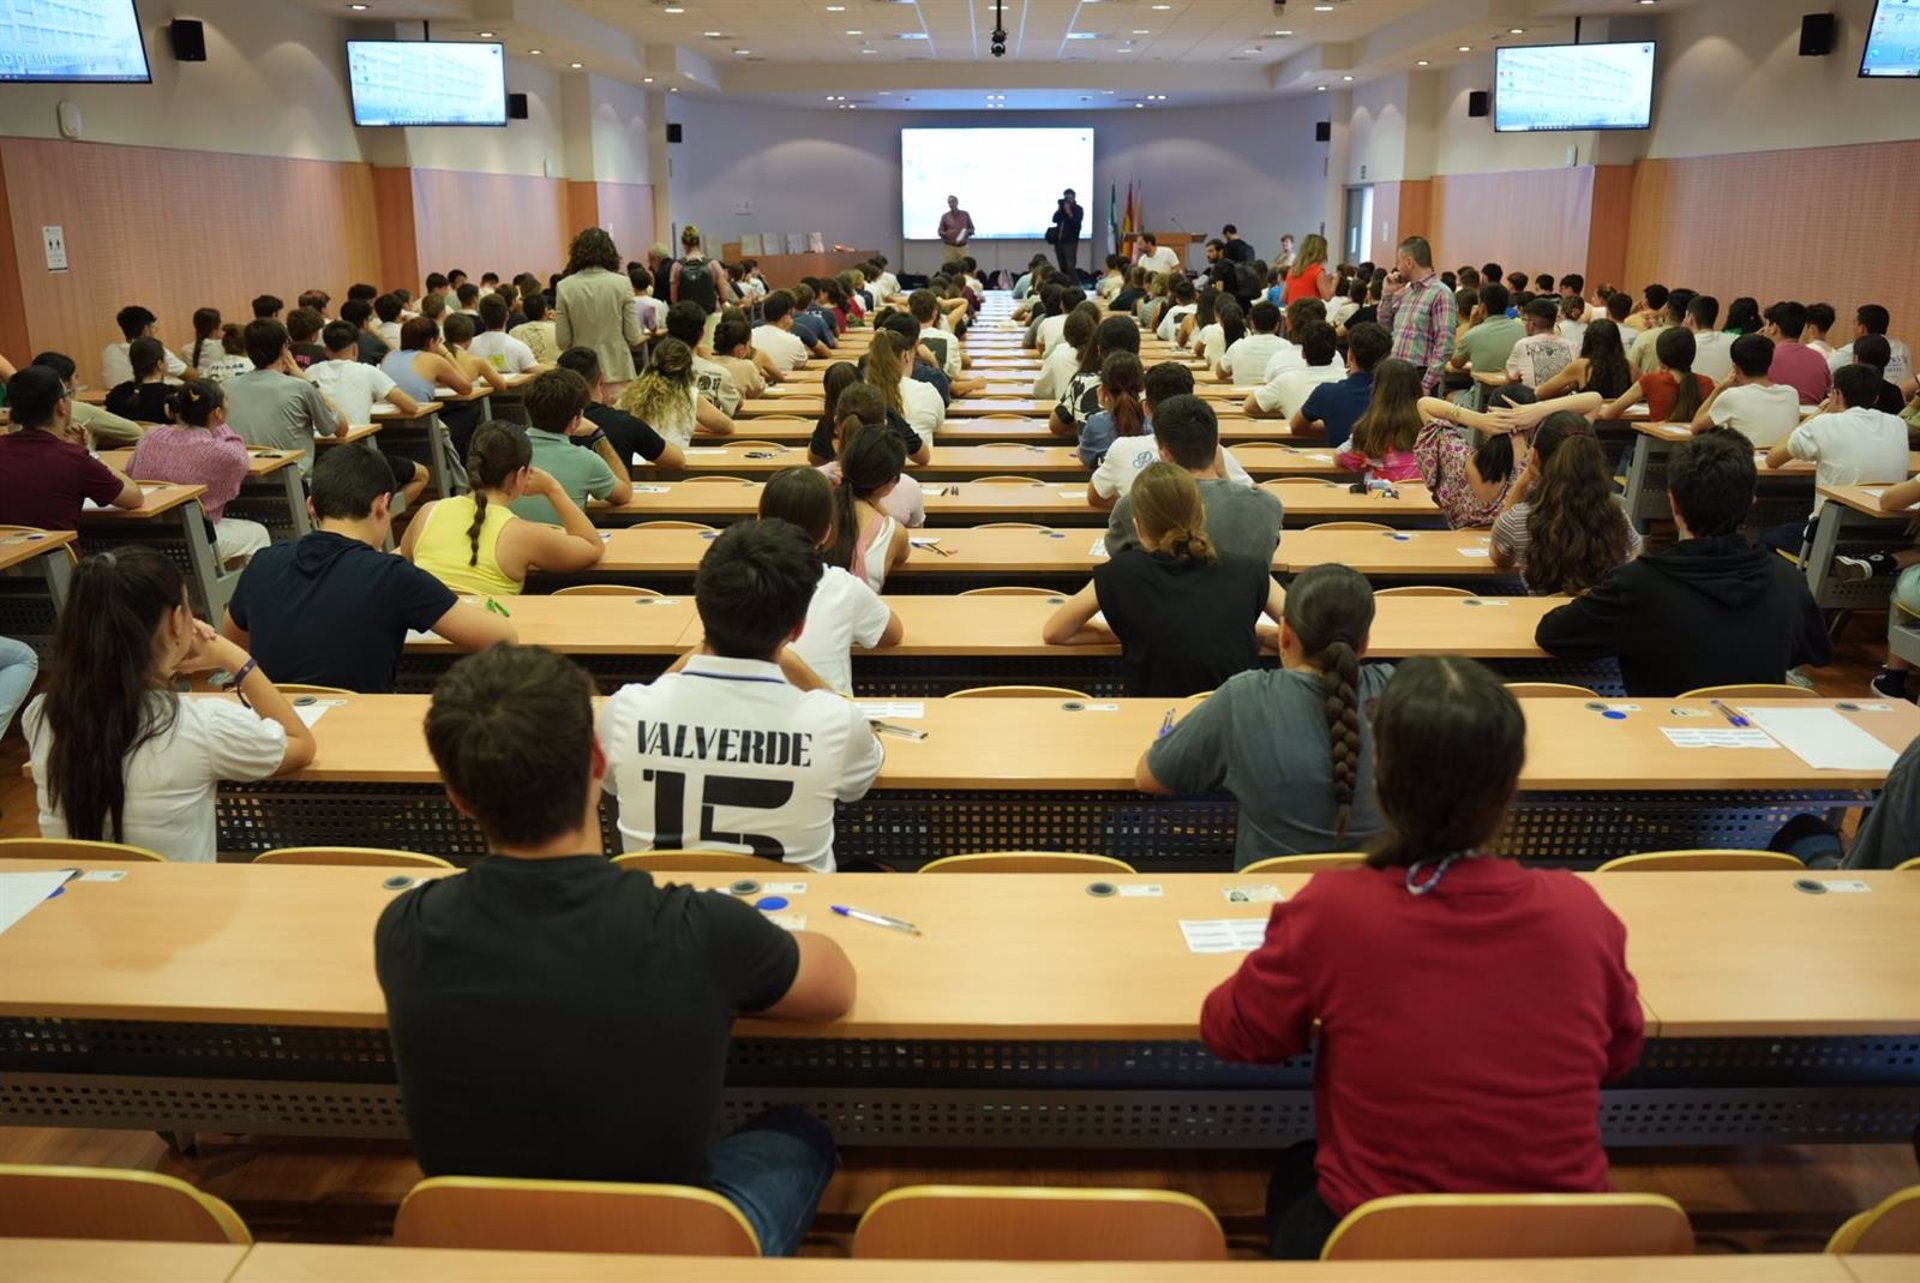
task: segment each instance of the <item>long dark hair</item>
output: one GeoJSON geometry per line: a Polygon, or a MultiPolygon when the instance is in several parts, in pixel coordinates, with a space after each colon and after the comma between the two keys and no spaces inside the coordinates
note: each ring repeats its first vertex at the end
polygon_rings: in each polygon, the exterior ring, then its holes
{"type": "Polygon", "coordinates": [[[1729,306],[1725,327],[1727,332],[1741,335],[1758,333],[1764,326],[1757,299],[1750,296],[1741,296],[1733,300],[1729,306]]]}
{"type": "Polygon", "coordinates": [[[587,228],[578,233],[571,243],[568,262],[562,275],[568,276],[595,267],[617,273],[621,271],[622,262],[611,235],[598,226],[587,228]]]}
{"type": "Polygon", "coordinates": [[[477,566],[481,534],[484,528],[488,504],[487,489],[502,487],[515,472],[529,466],[533,460],[531,443],[524,430],[518,424],[495,420],[481,425],[472,436],[466,465],[470,480],[475,511],[468,533],[471,547],[469,566],[477,566]]]}
{"type": "Polygon", "coordinates": [[[839,453],[840,483],[835,495],[835,525],[833,543],[824,552],[825,561],[848,570],[859,538],[858,504],[900,477],[906,458],[905,446],[897,434],[887,427],[867,425],[860,428],[846,439],[839,453]]]}
{"type": "Polygon", "coordinates": [[[814,468],[794,467],[777,472],[767,483],[761,495],[757,514],[763,519],[781,519],[801,528],[816,546],[823,546],[830,542],[836,523],[836,494],[825,474],[814,468]]]}
{"type": "Polygon", "coordinates": [[[227,403],[223,388],[210,380],[200,379],[184,382],[168,396],[165,408],[170,418],[178,424],[203,429],[209,428],[212,415],[227,403]]]}
{"type": "Polygon", "coordinates": [[[1223,328],[1222,352],[1229,348],[1246,334],[1245,312],[1237,300],[1230,298],[1223,298],[1216,304],[1215,321],[1223,328]]]}
{"type": "Polygon", "coordinates": [[[168,612],[185,604],[185,582],[179,569],[160,553],[135,544],[87,556],[74,573],[71,597],[55,631],[53,672],[41,711],[51,737],[46,781],[50,803],[63,815],[70,838],[93,841],[122,841],[127,759],[142,745],[171,733],[177,716],[177,700],[154,697],[162,674],[156,671],[155,636],[168,612]]]}
{"type": "Polygon", "coordinates": [[[1296,577],[1286,596],[1285,621],[1301,644],[1303,657],[1320,668],[1329,738],[1335,808],[1334,842],[1343,844],[1348,835],[1360,768],[1361,726],[1358,698],[1359,650],[1364,647],[1376,612],[1373,593],[1368,579],[1348,566],[1330,563],[1309,568],[1296,577]]]}
{"type": "Polygon", "coordinates": [[[1472,852],[1492,842],[1502,826],[1525,759],[1525,722],[1518,703],[1493,672],[1477,661],[1456,656],[1415,657],[1399,664],[1374,712],[1375,782],[1380,812],[1389,829],[1384,844],[1367,861],[1374,868],[1407,867],[1427,859],[1472,852]]]}
{"type": "Polygon", "coordinates": [[[1591,323],[1585,332],[1580,355],[1588,361],[1586,387],[1610,400],[1623,394],[1634,382],[1634,374],[1628,360],[1618,324],[1611,319],[1603,318],[1591,323]]]}
{"type": "Polygon", "coordinates": [[[1676,400],[1667,417],[1670,422],[1690,422],[1697,414],[1704,397],[1692,368],[1697,355],[1697,344],[1692,331],[1675,325],[1660,332],[1655,342],[1656,355],[1660,362],[1675,378],[1677,385],[1676,400]]]}
{"type": "Polygon", "coordinates": [[[1101,385],[1111,400],[1110,412],[1117,437],[1137,437],[1145,433],[1144,407],[1141,400],[1144,388],[1144,370],[1138,357],[1132,353],[1116,352],[1103,361],[1101,369],[1101,385]]]}
{"type": "Polygon", "coordinates": [[[204,346],[222,331],[222,317],[218,309],[203,306],[192,314],[194,337],[189,363],[194,368],[199,368],[204,346]]]}
{"type": "Polygon", "coordinates": [[[1527,520],[1529,543],[1523,579],[1535,594],[1576,594],[1589,590],[1627,560],[1631,546],[1625,511],[1613,497],[1611,475],[1602,446],[1592,435],[1565,436],[1545,459],[1539,489],[1530,499],[1527,520]]]}
{"type": "Polygon", "coordinates": [[[1353,449],[1369,457],[1384,460],[1388,452],[1412,450],[1422,426],[1418,405],[1421,395],[1421,382],[1418,370],[1408,362],[1396,359],[1385,359],[1376,367],[1373,393],[1368,407],[1354,426],[1351,442],[1353,449]]]}

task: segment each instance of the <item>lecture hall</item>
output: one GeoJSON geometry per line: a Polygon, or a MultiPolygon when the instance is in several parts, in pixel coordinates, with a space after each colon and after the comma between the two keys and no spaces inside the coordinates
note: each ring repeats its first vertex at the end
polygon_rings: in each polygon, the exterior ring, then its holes
{"type": "Polygon", "coordinates": [[[0,1278],[12,1283],[828,1283],[1913,1283],[1920,1278],[1920,198],[1920,0],[0,0],[0,1278]]]}

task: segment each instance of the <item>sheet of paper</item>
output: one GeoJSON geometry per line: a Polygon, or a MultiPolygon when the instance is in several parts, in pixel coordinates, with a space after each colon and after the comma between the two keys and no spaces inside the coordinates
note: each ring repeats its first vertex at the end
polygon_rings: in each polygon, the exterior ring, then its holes
{"type": "Polygon", "coordinates": [[[312,704],[296,704],[294,710],[306,726],[310,729],[333,707],[344,705],[345,699],[322,700],[312,704]]]}
{"type": "Polygon", "coordinates": [[[412,644],[429,643],[439,640],[434,633],[408,629],[405,635],[405,644],[412,644]]]}
{"type": "Polygon", "coordinates": [[[1109,555],[1105,544],[1104,535],[1094,541],[1090,549],[1089,555],[1094,558],[1105,558],[1109,555]]]}
{"type": "Polygon", "coordinates": [[[1064,489],[1058,492],[1063,499],[1069,502],[1078,503],[1086,502],[1087,492],[1083,489],[1064,489]]]}
{"type": "Polygon", "coordinates": [[[1164,887],[1160,884],[1131,884],[1118,886],[1118,896],[1125,898],[1159,898],[1164,896],[1164,887]]]}
{"type": "Polygon", "coordinates": [[[789,932],[805,931],[807,923],[807,915],[775,912],[763,914],[767,921],[789,932]]]}
{"type": "Polygon", "coordinates": [[[1892,768],[1898,753],[1833,709],[1821,707],[1775,707],[1741,710],[1753,721],[1814,769],[1882,771],[1892,768]]]}
{"type": "Polygon", "coordinates": [[[654,495],[671,493],[671,487],[666,485],[646,484],[634,484],[631,491],[636,494],[647,494],[654,495]]]}
{"type": "Polygon", "coordinates": [[[1486,559],[1490,557],[1490,549],[1485,547],[1464,547],[1457,550],[1462,557],[1486,559]]]}
{"type": "Polygon", "coordinates": [[[1305,453],[1303,457],[1317,462],[1330,464],[1334,462],[1334,455],[1326,453],[1305,453]]]}
{"type": "Polygon", "coordinates": [[[924,719],[926,711],[925,701],[857,701],[856,705],[868,720],[924,719]]]}
{"type": "Polygon", "coordinates": [[[1676,748],[1773,748],[1779,746],[1764,730],[1726,727],[1720,728],[1662,727],[1662,732],[1676,748]]]}
{"type": "Polygon", "coordinates": [[[57,869],[50,871],[0,874],[0,934],[4,932],[43,902],[68,879],[69,870],[57,869]]]}
{"type": "Polygon", "coordinates": [[[1180,920],[1180,926],[1190,951],[1197,954],[1216,954],[1254,951],[1263,943],[1268,920],[1264,918],[1240,918],[1216,920],[1180,920]]]}
{"type": "Polygon", "coordinates": [[[721,456],[727,454],[724,447],[709,447],[691,448],[683,448],[683,454],[689,456],[721,456]]]}
{"type": "Polygon", "coordinates": [[[1280,888],[1271,884],[1223,887],[1224,898],[1230,903],[1271,903],[1283,901],[1285,897],[1280,888]]]}

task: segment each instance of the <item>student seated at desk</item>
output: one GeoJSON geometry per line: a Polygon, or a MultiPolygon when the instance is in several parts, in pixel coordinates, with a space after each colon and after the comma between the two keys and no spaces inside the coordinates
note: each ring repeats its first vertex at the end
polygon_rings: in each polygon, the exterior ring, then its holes
{"type": "Polygon", "coordinates": [[[698,303],[682,300],[667,311],[665,322],[666,333],[685,344],[693,353],[692,380],[702,405],[730,418],[737,412],[743,394],[730,370],[709,358],[710,350],[706,345],[709,315],[698,303]]]}
{"type": "MultiPolygon", "coordinates": [[[[443,350],[448,361],[478,390],[489,390],[496,393],[509,391],[513,386],[509,379],[487,359],[468,350],[477,332],[477,321],[474,315],[457,312],[446,317],[441,326],[443,350]]],[[[453,449],[462,457],[466,454],[474,431],[479,425],[479,406],[476,402],[471,421],[442,412],[442,422],[446,424],[453,449]]]]}
{"type": "Polygon", "coordinates": [[[1143,401],[1145,373],[1140,359],[1132,353],[1121,351],[1108,356],[1102,363],[1097,394],[1099,410],[1088,418],[1080,433],[1077,455],[1089,469],[1097,469],[1111,448],[1122,440],[1139,438],[1150,433],[1143,401]]]}
{"type": "Polygon", "coordinates": [[[916,463],[925,464],[930,458],[930,441],[945,422],[945,407],[938,390],[932,385],[909,376],[914,344],[890,329],[881,327],[873,334],[863,363],[865,381],[879,391],[890,412],[904,418],[920,443],[917,449],[910,448],[909,457],[916,463]]]}
{"type": "Polygon", "coordinates": [[[313,466],[316,436],[345,436],[352,426],[345,413],[308,380],[291,356],[287,331],[277,320],[254,320],[243,331],[248,353],[255,367],[250,373],[230,379],[222,386],[227,397],[229,422],[249,445],[298,453],[300,474],[307,475],[313,466]]]}
{"type": "Polygon", "coordinates": [[[1211,358],[1213,378],[1219,382],[1244,384],[1264,381],[1272,359],[1287,342],[1278,333],[1281,317],[1280,310],[1270,303],[1262,301],[1253,305],[1245,314],[1251,331],[1231,342],[1217,358],[1211,358]]]}
{"type": "MultiPolygon", "coordinates": [[[[591,397],[584,379],[571,370],[555,369],[538,374],[524,389],[523,405],[531,423],[525,433],[533,449],[532,466],[549,474],[577,507],[584,508],[591,499],[618,506],[628,503],[633,493],[629,472],[604,432],[584,416],[591,397]]],[[[538,494],[526,494],[511,503],[514,514],[531,521],[557,525],[560,519],[551,502],[538,494]]]]}
{"type": "Polygon", "coordinates": [[[129,345],[128,357],[133,373],[132,379],[116,386],[107,393],[104,405],[108,412],[139,423],[156,424],[167,422],[167,409],[174,386],[166,381],[166,350],[159,340],[152,338],[138,338],[129,345]]]}
{"type": "MultiPolygon", "coordinates": [[[[1423,423],[1413,449],[1419,474],[1449,529],[1489,528],[1501,510],[1516,473],[1516,454],[1525,448],[1514,443],[1514,431],[1494,415],[1478,413],[1440,397],[1421,397],[1417,407],[1423,423]],[[1465,425],[1481,434],[1477,445],[1459,429],[1465,425]]],[[[1511,404],[1531,403],[1534,394],[1524,384],[1501,390],[1499,395],[1511,404]]]]}
{"type": "Polygon", "coordinates": [[[222,633],[250,651],[275,681],[330,686],[366,693],[391,693],[408,630],[435,633],[462,650],[477,650],[518,637],[507,618],[461,600],[435,577],[385,549],[390,539],[393,484],[389,465],[372,451],[352,445],[330,449],[314,467],[309,502],[315,528],[296,542],[277,544],[254,556],[239,580],[222,622],[222,633]]]}
{"type": "Polygon", "coordinates": [[[1344,379],[1314,386],[1289,422],[1294,432],[1305,433],[1318,429],[1324,432],[1328,448],[1338,451],[1348,443],[1354,426],[1366,412],[1372,400],[1377,367],[1391,352],[1392,339],[1384,327],[1375,322],[1361,322],[1352,326],[1348,334],[1348,346],[1344,379]]]}
{"type": "MultiPolygon", "coordinates": [[[[1817,485],[1834,486],[1893,484],[1907,479],[1908,427],[1903,420],[1874,408],[1881,380],[1878,369],[1863,365],[1843,366],[1834,377],[1834,390],[1821,412],[1796,426],[1783,444],[1776,444],[1767,455],[1768,467],[1779,468],[1794,460],[1815,461],[1817,485]]],[[[1815,520],[1828,500],[1815,494],[1811,517],[1769,529],[1763,537],[1768,546],[1795,553],[1812,540],[1815,520]]]]}
{"type": "Polygon", "coordinates": [[[1372,398],[1366,411],[1356,423],[1346,449],[1336,454],[1336,461],[1341,467],[1362,473],[1363,480],[1397,482],[1417,480],[1421,474],[1414,449],[1424,424],[1420,411],[1422,381],[1418,369],[1407,362],[1391,358],[1380,362],[1376,369],[1372,398]]]}
{"type": "MultiPolygon", "coordinates": [[[[1160,407],[1177,397],[1192,397],[1195,386],[1193,370],[1181,362],[1162,362],[1147,370],[1144,382],[1142,437],[1117,437],[1094,470],[1086,495],[1092,508],[1109,510],[1126,496],[1139,472],[1162,457],[1159,441],[1153,436],[1155,417],[1160,407]]],[[[1220,450],[1219,462],[1228,478],[1243,486],[1254,486],[1252,477],[1231,451],[1220,450]]]]}
{"type": "Polygon", "coordinates": [[[612,387],[605,379],[596,353],[592,348],[577,345],[562,352],[557,361],[558,368],[570,370],[580,376],[590,390],[590,399],[584,411],[585,417],[606,435],[615,452],[628,467],[637,459],[671,470],[684,469],[685,457],[680,446],[667,442],[644,421],[606,402],[612,387]]]}
{"type": "Polygon", "coordinates": [[[907,479],[902,474],[904,447],[892,430],[868,423],[862,412],[866,407],[851,388],[842,397],[839,457],[830,475],[836,488],[836,518],[834,543],[824,552],[828,563],[845,569],[876,592],[882,591],[889,572],[907,560],[912,549],[907,525],[893,514],[887,500],[907,479]]]}
{"type": "Polygon", "coordinates": [[[1141,328],[1127,317],[1109,317],[1100,322],[1076,372],[1068,379],[1062,394],[1054,406],[1049,422],[1050,430],[1057,436],[1079,440],[1088,422],[1101,408],[1099,397],[1100,373],[1107,358],[1120,351],[1139,356],[1141,328]]]}
{"type": "MultiPolygon", "coordinates": [[[[84,431],[84,437],[96,450],[136,445],[143,432],[139,423],[108,412],[102,407],[71,399],[77,387],[77,366],[71,357],[59,352],[47,351],[35,356],[31,364],[51,370],[59,377],[68,395],[73,424],[84,431]]],[[[5,377],[10,380],[13,372],[6,372],[5,377]]]]}
{"type": "MultiPolygon", "coordinates": [[[[357,428],[374,423],[373,407],[376,402],[388,403],[405,415],[417,413],[420,404],[400,388],[380,367],[359,362],[357,335],[349,322],[339,321],[330,323],[321,331],[328,358],[309,367],[306,375],[357,428]]],[[[407,506],[416,503],[430,478],[426,469],[403,455],[377,451],[386,459],[407,506]]]]}
{"type": "MultiPolygon", "coordinates": [[[[843,481],[840,458],[852,436],[866,427],[885,427],[901,438],[903,451],[909,439],[917,439],[898,417],[885,408],[878,389],[863,382],[852,382],[836,395],[829,393],[829,403],[835,406],[830,436],[823,443],[818,426],[809,446],[809,458],[835,487],[843,481]],[[831,453],[821,456],[822,446],[831,453]]],[[[924,489],[916,478],[902,471],[896,484],[877,500],[880,510],[906,528],[919,528],[926,524],[924,489]]]]}
{"type": "MultiPolygon", "coordinates": [[[[904,635],[903,622],[868,585],[829,560],[808,607],[804,629],[786,650],[800,659],[831,689],[844,694],[852,694],[850,648],[856,645],[864,649],[898,644],[904,635]]],[[[839,511],[837,490],[820,470],[793,467],[776,474],[763,489],[759,506],[760,518],[785,520],[805,531],[825,558],[833,548],[839,511]]]]}
{"type": "MultiPolygon", "coordinates": [[[[158,339],[157,317],[147,308],[131,304],[116,313],[116,323],[124,336],[124,340],[106,346],[101,356],[102,384],[109,389],[132,380],[134,376],[130,361],[130,344],[143,337],[158,339]]],[[[182,378],[192,371],[186,363],[169,353],[164,357],[167,377],[182,378]]]]}
{"type": "MultiPolygon", "coordinates": [[[[754,399],[764,396],[769,385],[768,376],[756,362],[751,342],[751,323],[741,309],[731,308],[723,312],[714,328],[711,346],[711,362],[730,379],[740,399],[754,399]]],[[[737,401],[732,409],[721,408],[730,414],[737,409],[737,401]]]]}
{"type": "Polygon", "coordinates": [[[1775,345],[1763,335],[1749,334],[1733,339],[1730,350],[1732,371],[1705,400],[1691,421],[1691,430],[1697,434],[1715,427],[1728,427],[1740,432],[1759,447],[1770,449],[1785,442],[1801,421],[1798,392],[1791,387],[1773,383],[1769,376],[1775,345]]]}
{"type": "Polygon", "coordinates": [[[229,569],[245,564],[251,557],[271,545],[270,531],[258,522],[224,515],[226,506],[238,495],[251,467],[247,445],[227,424],[226,399],[221,387],[208,380],[189,380],[171,393],[163,409],[165,420],[144,434],[127,465],[132,476],[145,480],[206,487],[200,502],[208,520],[213,522],[217,555],[229,569]]]}
{"type": "Polygon", "coordinates": [[[1281,669],[1250,669],[1230,678],[1144,753],[1136,769],[1136,787],[1160,795],[1231,792],[1239,802],[1236,868],[1276,855],[1309,854],[1354,849],[1372,842],[1383,829],[1374,795],[1370,712],[1393,672],[1391,664],[1362,664],[1375,611],[1371,585],[1353,569],[1329,563],[1304,570],[1288,589],[1278,639],[1281,669]]]}
{"type": "Polygon", "coordinates": [[[1309,321],[1293,332],[1305,367],[1282,370],[1246,397],[1243,408],[1248,417],[1295,420],[1312,393],[1320,386],[1340,382],[1346,378],[1348,371],[1345,365],[1336,363],[1337,347],[1334,328],[1323,321],[1309,321]]]}
{"type": "Polygon", "coordinates": [[[401,554],[454,590],[486,596],[521,594],[528,574],[536,569],[562,574],[586,569],[600,562],[606,548],[599,532],[554,477],[533,464],[533,447],[524,429],[516,424],[493,420],[476,430],[466,464],[473,492],[428,503],[406,527],[401,554]],[[511,506],[525,495],[543,498],[553,507],[561,529],[518,517],[511,506]]]}
{"type": "Polygon", "coordinates": [[[1257,665],[1263,640],[1255,629],[1262,614],[1279,622],[1284,594],[1270,574],[1270,562],[1216,550],[1207,532],[1207,511],[1194,477],[1176,464],[1161,462],[1142,470],[1129,495],[1138,542],[1095,567],[1091,582],[1055,610],[1044,625],[1043,640],[1057,646],[1120,644],[1129,697],[1183,697],[1215,689],[1229,677],[1257,665]]]}
{"type": "Polygon", "coordinates": [[[176,861],[211,862],[216,858],[215,790],[221,780],[249,782],[298,771],[313,759],[315,739],[284,695],[243,649],[194,618],[181,572],[160,552],[136,544],[84,558],[74,573],[72,593],[56,632],[51,682],[24,714],[43,837],[133,843],[176,861]],[[175,676],[222,670],[231,673],[237,698],[183,696],[172,687],[175,676]]]}
{"type": "Polygon", "coordinates": [[[1705,686],[1781,682],[1789,669],[1829,663],[1833,648],[1822,616],[1797,568],[1740,532],[1753,503],[1756,472],[1751,443],[1732,430],[1716,429],[1675,447],[1668,462],[1669,491],[1680,542],[1626,562],[1584,596],[1543,616],[1536,630],[1536,644],[1558,659],[1591,660],[1618,657],[1627,695],[1665,697],[1705,686]]]}
{"type": "Polygon", "coordinates": [[[801,634],[824,565],[807,532],[782,520],[750,520],[732,524],[710,545],[695,576],[695,597],[705,642],[679,671],[616,691],[603,708],[599,726],[608,762],[608,793],[620,797],[619,828],[627,851],[692,847],[735,851],[832,872],[834,804],[865,796],[885,760],[881,746],[857,706],[828,690],[799,690],[781,673],[781,656],[801,634]]]}
{"type": "Polygon", "coordinates": [[[1342,1217],[1373,1198],[1424,1193],[1601,1193],[1611,1189],[1598,1121],[1601,1088],[1636,1066],[1644,1041],[1644,1015],[1626,959],[1626,930],[1589,884],[1567,871],[1529,868],[1499,856],[1494,846],[1513,801],[1525,755],[1525,724],[1519,705],[1490,670],[1470,659],[1447,657],[1409,659],[1388,683],[1373,716],[1375,786],[1387,836],[1362,868],[1321,872],[1271,914],[1264,944],[1204,1000],[1201,1039],[1222,1060],[1274,1064],[1316,1047],[1314,1106],[1320,1140],[1294,1146],[1277,1163],[1267,1199],[1271,1255],[1283,1259],[1314,1259],[1342,1217]]]}
{"type": "Polygon", "coordinates": [[[6,383],[13,430],[0,435],[0,525],[18,525],[50,530],[76,530],[85,502],[138,511],[145,501],[140,487],[87,453],[86,434],[71,418],[71,401],[66,382],[53,369],[37,364],[18,370],[6,383]]]}
{"type": "Polygon", "coordinates": [[[223,323],[221,312],[212,308],[199,308],[192,315],[195,339],[180,351],[187,367],[199,371],[202,378],[219,383],[253,369],[251,361],[246,357],[241,327],[237,324],[223,323]]]}
{"type": "Polygon", "coordinates": [[[618,408],[648,423],[662,438],[683,450],[690,445],[696,429],[706,436],[729,436],[735,431],[735,424],[717,405],[701,397],[695,380],[693,347],[678,338],[669,337],[656,344],[648,368],[628,385],[617,403],[618,408]]]}
{"type": "MultiPolygon", "coordinates": [[[[829,1129],[797,1106],[779,1106],[715,1140],[731,1025],[737,1016],[826,1022],[852,1006],[856,977],[838,944],[814,933],[785,933],[743,901],[658,884],[645,872],[625,872],[602,856],[598,804],[616,745],[595,738],[591,679],[567,659],[536,647],[501,647],[459,662],[438,685],[427,718],[426,737],[452,805],[476,820],[492,852],[458,877],[430,880],[387,904],[376,927],[374,965],[385,999],[409,1133],[425,1174],[676,1184],[713,1190],[734,1204],[754,1228],[764,1255],[791,1255],[804,1237],[836,1162],[829,1129]],[[525,1107],[537,1084],[566,1085],[535,1109],[525,1107]]],[[[715,795],[741,781],[717,776],[715,795]]],[[[703,791],[687,794],[698,814],[703,791]]],[[[726,818],[766,815],[728,810],[726,818]]]]}
{"type": "Polygon", "coordinates": [[[1645,403],[1649,422],[1690,424],[1715,386],[1709,378],[1691,371],[1696,347],[1692,331],[1679,327],[1670,327],[1660,331],[1653,345],[1660,367],[1656,372],[1640,375],[1629,389],[1602,408],[1596,417],[1602,420],[1620,420],[1634,406],[1645,403]]]}
{"type": "Polygon", "coordinates": [[[1096,305],[1090,302],[1081,305],[1068,315],[1063,325],[1062,340],[1044,358],[1031,390],[1033,398],[1043,400],[1059,399],[1084,360],[1101,317],[1096,305]]]}
{"type": "MultiPolygon", "coordinates": [[[[1225,462],[1232,457],[1220,448],[1214,407],[1194,396],[1185,394],[1160,403],[1153,435],[1139,439],[1156,449],[1156,459],[1134,470],[1135,477],[1153,462],[1164,461],[1182,468],[1194,478],[1205,506],[1207,535],[1216,551],[1244,556],[1270,565],[1281,539],[1284,511],[1280,498],[1231,475],[1225,462]]],[[[1105,539],[1108,556],[1139,545],[1130,495],[1122,495],[1112,510],[1105,539]]],[[[1113,360],[1133,360],[1123,353],[1113,360]]]]}
{"type": "Polygon", "coordinates": [[[537,290],[526,295],[521,304],[526,319],[509,331],[509,336],[524,345],[533,356],[536,363],[547,366],[552,364],[560,352],[555,335],[555,323],[549,316],[549,308],[545,295],[537,290]]]}
{"type": "Polygon", "coordinates": [[[1573,393],[1595,392],[1608,401],[1618,398],[1634,387],[1635,376],[1627,357],[1619,325],[1612,319],[1604,318],[1590,323],[1584,331],[1578,356],[1558,374],[1535,389],[1537,396],[1542,400],[1573,393]]]}
{"type": "Polygon", "coordinates": [[[1515,479],[1492,529],[1490,556],[1497,569],[1520,574],[1531,594],[1573,596],[1586,592],[1639,553],[1643,540],[1614,493],[1611,470],[1586,418],[1575,411],[1555,411],[1535,429],[1527,463],[1515,479]]]}
{"type": "Polygon", "coordinates": [[[477,310],[482,331],[472,339],[469,350],[474,356],[486,359],[499,373],[516,376],[537,373],[545,369],[528,345],[507,333],[509,313],[506,301],[497,294],[490,294],[480,299],[477,310]]]}

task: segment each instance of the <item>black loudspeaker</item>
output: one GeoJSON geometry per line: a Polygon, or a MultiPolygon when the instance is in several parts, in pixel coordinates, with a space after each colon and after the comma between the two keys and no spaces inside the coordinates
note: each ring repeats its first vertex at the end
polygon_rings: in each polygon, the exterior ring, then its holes
{"type": "Polygon", "coordinates": [[[524,93],[509,93],[507,100],[507,115],[510,120],[525,120],[530,118],[530,111],[528,95],[524,93]]]}
{"type": "Polygon", "coordinates": [[[666,126],[666,141],[670,144],[679,144],[683,142],[683,124],[670,122],[666,126]]]}
{"type": "Polygon", "coordinates": [[[180,62],[205,62],[207,58],[204,25],[200,21],[188,19],[178,19],[170,22],[168,30],[171,47],[175,59],[180,62]]]}
{"type": "Polygon", "coordinates": [[[1488,91],[1471,91],[1469,96],[1468,113],[1469,118],[1484,118],[1490,116],[1490,95],[1488,91]]]}
{"type": "Polygon", "coordinates": [[[1802,20],[1799,54],[1804,57],[1822,57],[1830,55],[1835,49],[1838,23],[1834,13],[1805,15],[1802,20]]]}
{"type": "Polygon", "coordinates": [[[1322,121],[1315,124],[1315,141],[1325,143],[1331,142],[1331,121],[1322,121]]]}

